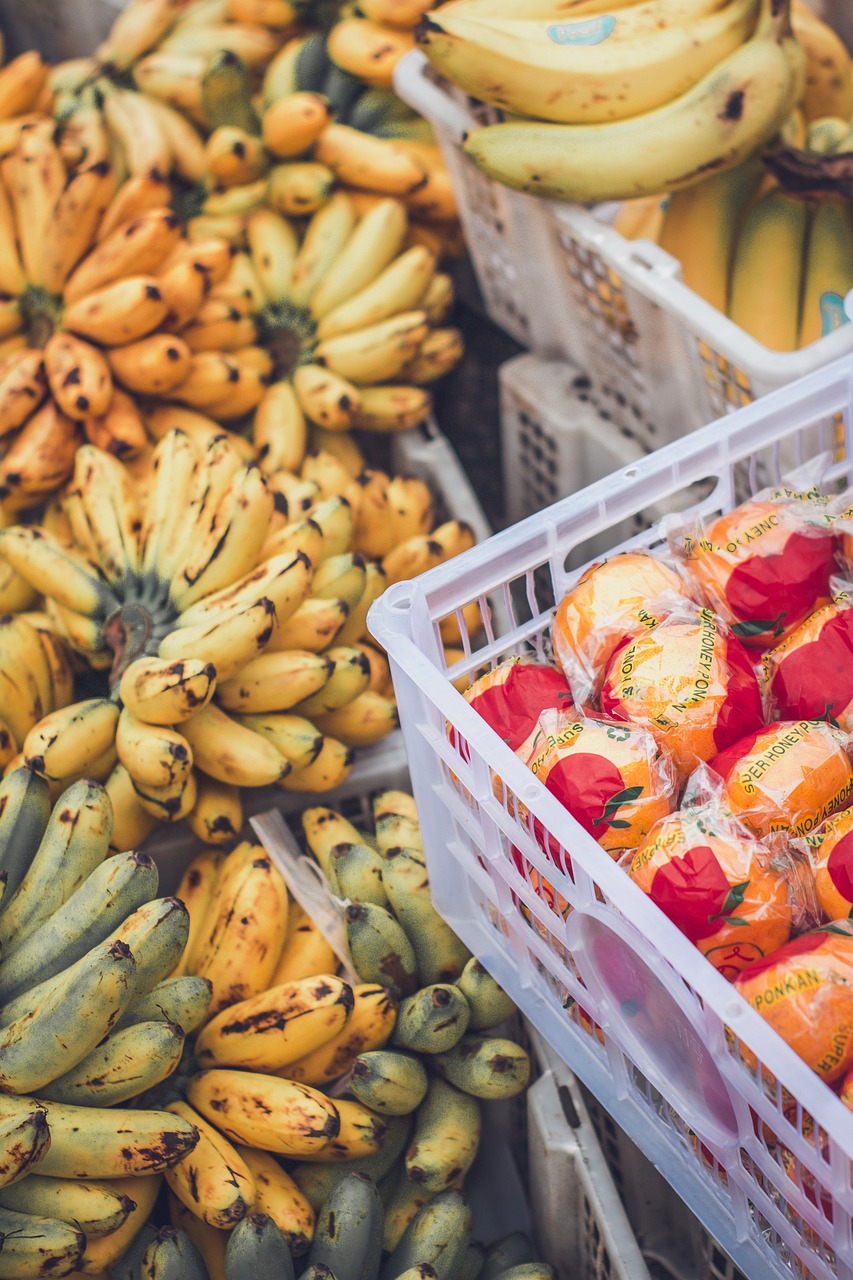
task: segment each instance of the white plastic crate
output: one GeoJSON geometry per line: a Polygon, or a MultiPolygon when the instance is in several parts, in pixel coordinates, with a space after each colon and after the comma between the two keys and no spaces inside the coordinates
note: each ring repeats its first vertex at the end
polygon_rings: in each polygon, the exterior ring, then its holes
{"type": "MultiPolygon", "coordinates": [[[[751,1277],[853,1278],[853,1116],[565,811],[456,691],[451,681],[519,651],[543,654],[554,605],[578,574],[566,567],[573,549],[661,501],[671,505],[703,481],[709,494],[696,507],[705,512],[731,509],[742,486],[756,492],[760,476],[780,475],[779,459],[827,455],[826,484],[853,476],[853,359],[840,361],[594,485],[415,581],[392,587],[370,612],[369,628],[388,649],[437,906],[529,1018],[675,1188],[744,1273],[751,1277]],[[465,659],[445,673],[438,621],[502,591],[509,623],[502,629],[486,621],[486,637],[467,644],[465,659]],[[508,853],[512,845],[521,851],[525,865],[571,905],[566,919],[542,899],[508,853]],[[534,820],[571,856],[574,880],[547,859],[532,834],[534,820]],[[751,1052],[778,1084],[765,1092],[760,1066],[750,1069],[740,1050],[751,1052]],[[782,1087],[799,1101],[795,1116],[782,1113],[782,1087]],[[617,958],[630,1000],[613,984],[617,958]],[[812,1121],[819,1140],[817,1149],[805,1135],[812,1121]],[[782,1148],[792,1154],[790,1177],[782,1148]],[[795,1256],[807,1271],[791,1270],[795,1256]]],[[[652,528],[627,545],[654,545],[660,534],[652,528]]]]}
{"type": "Polygon", "coordinates": [[[0,0],[0,26],[6,38],[8,49],[15,54],[35,48],[50,62],[90,55],[107,35],[118,12],[125,7],[127,0],[0,0]]]}
{"type": "Polygon", "coordinates": [[[486,177],[464,154],[460,146],[467,130],[495,118],[495,113],[434,76],[423,54],[415,50],[397,65],[394,83],[401,97],[432,122],[453,180],[463,226],[488,313],[495,322],[542,356],[561,355],[589,374],[598,404],[647,449],[666,443],[853,350],[853,325],[848,325],[798,353],[777,353],[765,348],[682,283],[678,261],[650,242],[628,242],[604,220],[616,206],[601,206],[598,215],[580,206],[518,194],[486,177]]]}

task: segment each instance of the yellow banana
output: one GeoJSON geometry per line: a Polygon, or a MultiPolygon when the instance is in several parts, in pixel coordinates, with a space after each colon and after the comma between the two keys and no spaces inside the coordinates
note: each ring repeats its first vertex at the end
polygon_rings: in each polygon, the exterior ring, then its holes
{"type": "Polygon", "coordinates": [[[182,732],[190,744],[198,768],[218,781],[238,786],[264,786],[277,781],[289,771],[289,762],[271,743],[212,704],[182,723],[182,732]]]}
{"type": "Polygon", "coordinates": [[[255,412],[253,423],[253,440],[259,464],[267,475],[281,470],[293,472],[298,469],[304,457],[307,443],[307,429],[304,416],[294,389],[289,382],[274,382],[266,391],[255,412]]]}
{"type": "Polygon", "coordinates": [[[26,735],[23,747],[28,766],[49,779],[62,779],[80,775],[113,745],[119,713],[118,707],[108,699],[95,698],[60,709],[47,716],[26,735]]]}
{"type": "Polygon", "coordinates": [[[149,112],[158,125],[171,154],[172,167],[178,176],[191,183],[201,182],[206,175],[206,159],[204,142],[196,128],[182,113],[171,106],[150,96],[146,101],[149,112]]]}
{"type": "Polygon", "coordinates": [[[385,988],[376,984],[360,984],[353,988],[355,1003],[350,1019],[340,1034],[301,1060],[289,1064],[284,1073],[290,1079],[310,1085],[326,1086],[348,1071],[359,1054],[383,1047],[390,1037],[396,1018],[396,1002],[392,994],[385,988]]]}
{"type": "Polygon", "coordinates": [[[729,306],[729,317],[754,338],[772,350],[791,351],[797,347],[800,326],[801,278],[806,239],[808,216],[807,206],[803,201],[777,190],[771,190],[757,200],[747,214],[735,249],[729,306]]]}
{"type": "Polygon", "coordinates": [[[849,120],[853,114],[853,67],[850,56],[843,42],[833,29],[802,5],[793,5],[791,22],[797,41],[805,51],[807,67],[806,86],[802,101],[802,107],[807,122],[826,116],[840,116],[849,120]]]}
{"type": "Polygon", "coordinates": [[[173,978],[189,972],[196,949],[207,921],[207,913],[213,898],[220,872],[226,856],[214,849],[205,849],[194,857],[181,879],[176,895],[185,905],[189,914],[189,931],[187,943],[182,956],[172,972],[173,978]]]}
{"type": "Polygon", "coordinates": [[[271,170],[268,178],[267,199],[272,208],[282,215],[293,217],[307,216],[315,213],[329,200],[336,184],[336,174],[329,165],[315,161],[298,161],[277,165],[271,170]]]}
{"type": "Polygon", "coordinates": [[[113,87],[105,94],[103,109],[109,131],[119,144],[130,175],[141,176],[150,173],[166,174],[171,170],[172,153],[170,144],[158,118],[151,108],[145,95],[113,87]]]}
{"type": "Polygon", "coordinates": [[[269,151],[279,160],[295,159],[307,153],[331,120],[331,104],[321,94],[299,91],[288,95],[271,104],[264,114],[262,125],[264,142],[269,151]]]}
{"type": "Polygon", "coordinates": [[[36,286],[43,285],[45,281],[47,236],[54,210],[66,184],[65,166],[53,139],[53,121],[45,121],[24,130],[14,151],[2,163],[2,170],[14,209],[19,240],[21,261],[29,283],[36,286]]]}
{"type": "Polygon", "coordinates": [[[802,283],[802,306],[798,346],[804,347],[846,323],[844,300],[853,285],[853,227],[846,204],[835,200],[817,201],[810,215],[802,283]]]}
{"type": "Polygon", "coordinates": [[[320,739],[322,745],[314,760],[300,769],[295,768],[275,784],[283,791],[318,793],[330,791],[342,785],[350,774],[355,760],[354,752],[342,742],[327,736],[320,739]]]}
{"type": "Polygon", "coordinates": [[[398,313],[389,319],[356,331],[338,335],[320,342],[316,352],[316,360],[326,364],[337,373],[359,385],[367,385],[385,381],[399,373],[416,354],[428,331],[425,313],[421,311],[398,313]]]}
{"type": "MultiPolygon", "coordinates": [[[[236,676],[239,671],[265,649],[276,630],[274,605],[264,596],[249,604],[238,603],[232,610],[216,620],[174,630],[167,635],[159,646],[159,657],[167,661],[182,661],[190,657],[196,657],[215,668],[217,682],[224,682],[236,676]]],[[[192,716],[193,725],[197,724],[210,708],[206,708],[192,716]]],[[[199,764],[205,771],[211,772],[199,759],[199,764]]]]}
{"type": "Polygon", "coordinates": [[[185,739],[174,729],[139,721],[126,706],[120,713],[116,730],[115,744],[119,760],[129,772],[135,784],[143,789],[172,787],[185,782],[193,763],[191,749],[185,739]]]}
{"type": "Polygon", "coordinates": [[[57,333],[50,338],[44,350],[44,365],[51,391],[62,412],[73,418],[99,417],[108,411],[113,395],[113,387],[109,364],[101,353],[89,343],[66,333],[57,333]]]}
{"type": "Polygon", "coordinates": [[[138,848],[148,837],[156,827],[156,818],[149,814],[141,804],[134,788],[130,775],[122,765],[117,764],[110,773],[104,785],[112,807],[113,815],[113,831],[110,844],[110,852],[119,852],[138,848]]]}
{"type": "Polygon", "coordinates": [[[183,1204],[210,1226],[221,1229],[229,1229],[250,1211],[255,1202],[256,1192],[252,1175],[239,1153],[220,1133],[185,1102],[172,1102],[167,1109],[193,1125],[199,1131],[199,1142],[191,1153],[167,1171],[165,1177],[170,1190],[183,1204]]]}
{"type": "Polygon", "coordinates": [[[432,408],[432,399],[428,392],[418,386],[388,385],[361,387],[361,406],[357,426],[364,430],[381,433],[391,433],[412,428],[429,419],[432,408]]]}
{"type": "Polygon", "coordinates": [[[169,207],[171,195],[169,184],[165,175],[148,174],[143,176],[129,177],[114,193],[97,227],[96,241],[100,243],[117,230],[150,210],[163,210],[169,207]]]}
{"type": "Polygon", "coordinates": [[[374,137],[342,124],[331,124],[323,131],[313,149],[314,159],[329,168],[338,180],[350,186],[395,196],[408,196],[426,183],[427,175],[423,165],[400,146],[391,141],[374,137]]]}
{"type": "Polygon", "coordinates": [[[337,647],[328,650],[325,656],[332,665],[332,670],[326,682],[317,692],[295,705],[296,713],[311,719],[327,714],[351,703],[367,689],[370,677],[369,665],[365,657],[358,649],[347,647],[337,647]]]}
{"type": "Polygon", "coordinates": [[[163,299],[156,277],[145,275],[131,276],[97,290],[69,306],[65,314],[65,327],[80,336],[108,346],[133,342],[145,336],[162,323],[169,310],[163,299]]]}
{"type": "Polygon", "coordinates": [[[435,259],[429,251],[419,245],[405,251],[379,273],[371,283],[334,309],[325,314],[318,325],[318,337],[322,340],[381,322],[400,312],[406,312],[418,306],[426,293],[435,270],[435,259]]]}
{"type": "Polygon", "coordinates": [[[67,508],[72,527],[82,544],[94,548],[103,574],[112,583],[121,583],[129,573],[137,572],[140,565],[139,532],[141,525],[138,496],[126,468],[115,458],[89,445],[85,445],[76,452],[73,490],[83,498],[79,506],[67,508]]]}
{"type": "Polygon", "coordinates": [[[178,244],[180,237],[180,221],[170,208],[153,208],[141,213],[106,237],[87,255],[69,278],[63,294],[69,303],[74,303],[90,294],[130,275],[140,275],[155,272],[178,244]]]}
{"type": "Polygon", "coordinates": [[[444,376],[457,366],[464,352],[464,344],[461,332],[455,328],[432,329],[424,339],[414,357],[406,364],[401,372],[405,379],[419,386],[431,383],[444,376]]]}
{"type": "Polygon", "coordinates": [[[322,748],[324,740],[311,722],[302,717],[278,713],[259,714],[240,716],[238,723],[246,732],[250,731],[274,749],[280,760],[289,765],[291,769],[285,769],[285,775],[292,769],[298,771],[308,766],[316,759],[322,748]]]}
{"type": "Polygon", "coordinates": [[[331,431],[347,431],[355,424],[361,409],[360,390],[344,377],[318,364],[304,364],[295,369],[293,377],[293,387],[300,409],[310,421],[331,431]]]}
{"type": "Polygon", "coordinates": [[[314,717],[317,726],[324,735],[330,735],[350,747],[359,748],[373,745],[400,725],[395,701],[371,690],[366,690],[352,701],[340,708],[314,717]]]}
{"type": "Polygon", "coordinates": [[[406,210],[398,200],[384,199],[360,217],[350,238],[334,262],[333,269],[319,284],[311,299],[312,314],[321,321],[329,314],[368,287],[398,255],[405,239],[407,228],[406,210]]]}
{"type": "Polygon", "coordinates": [[[410,31],[396,29],[358,17],[341,17],[332,28],[328,38],[328,52],[333,62],[344,70],[373,86],[390,89],[393,84],[393,71],[400,59],[415,47],[414,37],[410,31]]]}
{"type": "MultiPolygon", "coordinates": [[[[111,1179],[109,1184],[116,1193],[128,1196],[134,1204],[123,1225],[107,1236],[94,1239],[87,1238],[82,1260],[80,1274],[92,1277],[110,1275],[109,1269],[119,1261],[144,1226],[153,1209],[159,1193],[162,1179],[159,1175],[153,1176],[149,1172],[147,1176],[118,1177],[111,1179]]],[[[83,1112],[84,1108],[69,1108],[71,1112],[83,1112]]],[[[126,1116],[135,1113],[125,1112],[126,1116]]],[[[93,1109],[86,1109],[90,1114],[93,1109]]],[[[167,1113],[162,1113],[164,1120],[167,1113]]]]}
{"type": "Polygon", "coordinates": [[[6,63],[0,72],[0,119],[4,120],[33,111],[46,84],[48,76],[48,68],[37,51],[32,50],[24,53],[6,63]]]}
{"type": "Polygon", "coordinates": [[[49,292],[57,294],[63,292],[66,281],[93,243],[114,198],[116,178],[108,162],[102,160],[93,162],[73,175],[57,201],[48,230],[44,266],[44,285],[49,292]]]}
{"type": "Polygon", "coordinates": [[[114,20],[107,38],[97,49],[96,56],[101,63],[111,65],[117,70],[126,70],[145,53],[160,42],[175,22],[181,7],[180,0],[133,0],[114,20]]]}
{"type": "Polygon", "coordinates": [[[345,621],[350,610],[349,604],[344,599],[322,599],[308,598],[282,626],[274,628],[267,647],[270,653],[288,651],[293,649],[306,650],[317,654],[321,653],[333,643],[345,621]]]}
{"type": "Polygon", "coordinates": [[[300,1159],[326,1147],[339,1131],[340,1123],[337,1110],[331,1099],[306,1085],[268,1075],[219,1069],[214,1069],[197,1074],[188,1084],[187,1093],[190,1103],[234,1142],[300,1159]]]}
{"type": "Polygon", "coordinates": [[[308,306],[313,292],[328,270],[332,268],[336,257],[344,248],[357,220],[352,202],[346,192],[336,192],[325,206],[314,215],[309,224],[293,265],[290,282],[289,295],[297,306],[308,306]]]}
{"type": "Polygon", "coordinates": [[[322,1150],[311,1155],[302,1157],[302,1161],[333,1162],[348,1162],[376,1155],[381,1149],[389,1128],[380,1116],[358,1102],[350,1099],[337,1099],[336,1104],[340,1119],[339,1134],[322,1150]]]}
{"type": "Polygon", "coordinates": [[[223,125],[216,129],[207,140],[204,149],[205,172],[218,187],[242,186],[258,180],[266,173],[269,162],[262,140],[233,125],[223,125]]]}
{"type": "Polygon", "coordinates": [[[195,805],[187,819],[189,827],[197,837],[206,843],[216,845],[233,843],[238,837],[243,826],[243,810],[239,788],[218,782],[201,774],[198,780],[198,791],[195,805]]]}
{"type": "Polygon", "coordinates": [[[235,678],[217,687],[217,701],[228,711],[244,714],[249,713],[284,711],[323,689],[333,672],[333,659],[307,651],[293,650],[262,654],[244,667],[235,678]]]}
{"type": "Polygon", "coordinates": [[[314,1233],[315,1214],[310,1204],[291,1177],[284,1171],[276,1159],[267,1152],[240,1145],[238,1151],[251,1173],[255,1183],[256,1193],[255,1210],[268,1215],[283,1234],[293,1257],[297,1258],[308,1252],[314,1233]]]}
{"type": "Polygon", "coordinates": [[[119,688],[119,694],[123,704],[138,720],[151,725],[174,725],[208,704],[214,688],[214,671],[211,664],[195,659],[189,659],[182,662],[164,662],[158,659],[142,658],[131,664],[123,674],[119,688]]]}
{"type": "Polygon", "coordinates": [[[334,973],[339,963],[336,954],[321,931],[297,903],[292,902],[289,911],[286,941],[276,971],[271,980],[271,986],[277,986],[321,973],[334,973]]]}
{"type": "Polygon", "coordinates": [[[147,395],[161,395],[179,385],[190,372],[191,352],[185,341],[174,335],[157,333],[126,345],[112,348],[108,353],[109,366],[115,378],[130,391],[147,395]]]}
{"type": "Polygon", "coordinates": [[[162,787],[154,787],[133,782],[137,796],[143,808],[162,822],[178,822],[185,819],[196,803],[197,793],[196,771],[192,770],[182,781],[162,787]]]}

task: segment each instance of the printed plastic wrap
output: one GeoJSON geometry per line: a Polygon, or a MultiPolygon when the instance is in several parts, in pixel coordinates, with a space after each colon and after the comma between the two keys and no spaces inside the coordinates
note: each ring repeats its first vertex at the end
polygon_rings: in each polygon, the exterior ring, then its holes
{"type": "Polygon", "coordinates": [[[778,721],[764,727],[736,743],[709,762],[711,768],[723,781],[722,802],[759,838],[779,831],[793,837],[807,835],[834,813],[853,803],[853,770],[849,759],[850,735],[824,721],[803,719],[798,721],[778,721]]]}
{"type": "Polygon", "coordinates": [[[606,715],[645,727],[671,755],[681,776],[685,779],[699,763],[707,761],[763,724],[764,718],[759,682],[749,654],[712,610],[687,605],[670,614],[653,629],[625,642],[611,655],[601,689],[601,709],[606,715]]]}
{"type": "Polygon", "coordinates": [[[721,615],[747,647],[763,649],[776,644],[830,597],[830,579],[836,568],[837,539],[832,522],[836,501],[821,494],[814,485],[804,489],[789,487],[766,491],[710,523],[670,534],[670,543],[709,604],[721,615]]]}
{"type": "Polygon", "coordinates": [[[812,870],[817,903],[824,919],[828,921],[849,917],[853,911],[853,809],[848,808],[830,817],[812,832],[804,836],[797,844],[804,854],[812,870]]]}
{"type": "Polygon", "coordinates": [[[767,706],[773,719],[831,719],[847,732],[853,730],[853,592],[850,584],[832,582],[833,599],[811,614],[780,644],[762,655],[762,674],[767,706]]]}
{"type": "Polygon", "coordinates": [[[796,917],[805,913],[796,901],[797,878],[790,876],[790,859],[775,853],[714,802],[694,807],[685,807],[659,821],[639,847],[620,862],[627,873],[726,978],[733,980],[740,971],[789,941],[796,917]]]}
{"type": "Polygon", "coordinates": [[[515,751],[524,743],[536,725],[541,712],[550,708],[561,709],[572,704],[570,688],[563,675],[554,667],[536,663],[530,659],[514,657],[504,661],[475,681],[464,693],[465,698],[499,736],[515,751]]]}

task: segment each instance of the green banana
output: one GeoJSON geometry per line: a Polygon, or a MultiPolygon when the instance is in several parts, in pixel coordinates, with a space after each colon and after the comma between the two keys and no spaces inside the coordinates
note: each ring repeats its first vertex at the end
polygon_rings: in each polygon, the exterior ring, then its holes
{"type": "Polygon", "coordinates": [[[7,880],[5,892],[7,899],[17,890],[38,849],[49,821],[51,806],[48,782],[25,766],[14,770],[0,782],[0,870],[6,874],[7,880]]]}
{"type": "Polygon", "coordinates": [[[294,1280],[294,1268],[291,1253],[283,1234],[271,1217],[264,1213],[251,1213],[236,1224],[229,1236],[226,1248],[225,1263],[226,1280],[294,1280]]]}
{"type": "Polygon", "coordinates": [[[390,989],[398,996],[407,996],[416,990],[418,985],[416,956],[413,949],[401,926],[386,909],[371,903],[355,903],[346,908],[345,916],[348,944],[355,968],[362,982],[374,982],[390,989]]]}
{"type": "Polygon", "coordinates": [[[453,1280],[456,1269],[467,1248],[471,1226],[470,1210],[465,1200],[457,1191],[447,1191],[438,1195],[419,1210],[381,1271],[381,1280],[394,1280],[408,1269],[420,1263],[427,1263],[434,1269],[439,1280],[453,1280]]]}
{"type": "Polygon", "coordinates": [[[156,1238],[157,1229],[149,1223],[145,1223],[120,1260],[111,1267],[109,1274],[111,1280],[140,1280],[142,1260],[149,1245],[156,1238]]]}
{"type": "Polygon", "coordinates": [[[324,1204],[316,1223],[314,1240],[308,1258],[309,1265],[323,1264],[331,1268],[338,1280],[375,1280],[382,1255],[382,1232],[383,1210],[375,1184],[366,1174],[349,1173],[336,1186],[324,1204]]]}
{"type": "Polygon", "coordinates": [[[481,1113],[478,1101],[440,1079],[432,1079],[426,1097],[417,1113],[413,1141],[406,1154],[406,1175],[426,1191],[440,1192],[469,1169],[477,1153],[481,1129],[481,1113]]]}
{"type": "Polygon", "coordinates": [[[305,41],[298,53],[294,70],[295,85],[298,89],[322,93],[322,87],[332,63],[327,51],[325,36],[317,34],[305,41]]]}
{"type": "Polygon", "coordinates": [[[117,1018],[133,996],[136,963],[130,949],[121,942],[105,942],[94,948],[72,967],[28,994],[32,1001],[29,1011],[0,1029],[0,1089],[6,1092],[27,1093],[40,1088],[81,1061],[108,1033],[117,1018]]]}
{"type": "Polygon", "coordinates": [[[74,1270],[80,1262],[87,1239],[82,1231],[60,1220],[33,1216],[2,1208],[0,1212],[0,1240],[2,1244],[2,1261],[0,1265],[0,1277],[63,1276],[74,1270]]]}
{"type": "Polygon", "coordinates": [[[136,958],[137,967],[135,999],[149,992],[171,973],[185,949],[189,932],[189,914],[184,904],[174,896],[154,900],[137,909],[112,936],[127,943],[136,958]]]}
{"type": "Polygon", "coordinates": [[[501,1099],[515,1096],[526,1088],[530,1078],[530,1058],[522,1047],[511,1040],[469,1034],[450,1050],[435,1056],[433,1062],[435,1070],[454,1086],[475,1097],[483,1099],[501,1099]]]}
{"type": "Polygon", "coordinates": [[[73,784],[61,795],[51,814],[45,832],[31,863],[15,893],[5,896],[0,907],[0,943],[6,951],[19,944],[53,914],[77,889],[106,856],[112,831],[112,808],[105,789],[98,784],[84,779],[73,784]]]}
{"type": "Polygon", "coordinates": [[[402,805],[398,797],[402,796],[412,805],[411,797],[405,797],[405,793],[389,792],[378,797],[374,803],[374,816],[377,844],[380,853],[385,857],[390,849],[397,847],[417,850],[423,852],[423,840],[416,814],[412,811],[396,812],[402,805]]]}
{"type": "Polygon", "coordinates": [[[470,1241],[457,1268],[455,1280],[479,1280],[485,1257],[485,1249],[478,1242],[470,1241]]]}
{"type": "Polygon", "coordinates": [[[202,79],[202,105],[210,132],[222,126],[232,126],[256,137],[260,132],[259,120],[252,104],[252,90],[247,68],[238,56],[229,50],[223,49],[213,56],[202,79]]]}
{"type": "Polygon", "coordinates": [[[157,892],[159,873],[148,854],[132,851],[108,857],[59,908],[20,944],[9,949],[0,963],[0,1003],[7,1002],[72,965],[119,926],[130,913],[151,899],[157,892]]]}
{"type": "MultiPolygon", "coordinates": [[[[0,1188],[6,1189],[20,1180],[29,1181],[32,1169],[36,1168],[46,1153],[50,1143],[50,1134],[44,1109],[32,1099],[21,1099],[19,1107],[12,1114],[0,1119],[0,1188]]],[[[0,1197],[0,1206],[5,1201],[0,1197]]]]}
{"type": "Polygon", "coordinates": [[[394,1280],[437,1280],[437,1273],[435,1269],[427,1263],[420,1263],[408,1268],[397,1276],[394,1280]]]}
{"type": "Polygon", "coordinates": [[[208,1273],[202,1257],[195,1245],[184,1231],[164,1225],[148,1245],[141,1259],[140,1280],[208,1280],[208,1273]]]}
{"type": "Polygon", "coordinates": [[[364,844],[341,844],[332,849],[330,858],[329,875],[331,886],[337,896],[355,902],[367,902],[387,908],[388,898],[383,885],[383,861],[376,852],[364,844]]]}
{"type": "Polygon", "coordinates": [[[354,1096],[365,1105],[384,1115],[405,1115],[414,1112],[423,1100],[428,1089],[428,1078],[422,1063],[414,1056],[388,1050],[374,1050],[362,1054],[354,1061],[350,1082],[350,1089],[354,1096]]]}
{"type": "Polygon", "coordinates": [[[391,909],[403,928],[415,951],[420,979],[426,984],[456,981],[470,958],[470,952],[433,906],[427,870],[422,852],[397,846],[387,849],[382,867],[382,879],[391,909]]]}
{"type": "Polygon", "coordinates": [[[477,959],[473,957],[466,965],[456,983],[468,1002],[471,1012],[469,1028],[472,1032],[494,1027],[505,1021],[515,1013],[514,1003],[477,959]]]}
{"type": "Polygon", "coordinates": [[[534,1262],[534,1254],[532,1245],[528,1237],[521,1232],[514,1232],[492,1244],[487,1251],[484,1263],[478,1280],[498,1280],[506,1271],[519,1265],[534,1262]]]}
{"type": "Polygon", "coordinates": [[[87,1238],[101,1238],[118,1229],[126,1220],[134,1205],[130,1197],[112,1189],[108,1183],[89,1182],[47,1177],[34,1173],[11,1186],[0,1188],[0,1206],[15,1211],[68,1222],[83,1231],[87,1238]]]}
{"type": "Polygon", "coordinates": [[[212,984],[208,978],[184,975],[165,979],[132,1003],[116,1024],[115,1031],[137,1024],[156,1021],[177,1024],[186,1036],[196,1029],[204,1019],[212,999],[212,984]]]}
{"type": "MultiPolygon", "coordinates": [[[[146,1176],[159,1172],[180,1160],[194,1148],[198,1140],[198,1131],[184,1119],[166,1112],[116,1108],[96,1108],[72,1106],[45,1101],[44,1106],[51,1135],[50,1147],[40,1165],[39,1172],[47,1177],[82,1179],[105,1179],[146,1176]]],[[[0,1095],[0,1119],[7,1112],[12,1099],[0,1095]]]]}
{"type": "Polygon", "coordinates": [[[153,1021],[139,1023],[109,1035],[69,1071],[41,1087],[40,1095],[48,1100],[74,1105],[108,1107],[132,1099],[143,1090],[151,1088],[172,1074],[180,1062],[185,1035],[179,1026],[167,1022],[153,1021]]]}
{"type": "Polygon", "coordinates": [[[388,1174],[401,1158],[406,1148],[411,1130],[411,1121],[409,1116],[389,1116],[387,1120],[387,1131],[382,1148],[376,1155],[359,1159],[342,1164],[314,1163],[305,1162],[296,1164],[291,1170],[291,1175],[309,1202],[314,1212],[318,1213],[339,1182],[349,1174],[356,1172],[366,1174],[377,1184],[388,1174]]]}
{"type": "Polygon", "coordinates": [[[499,1273],[497,1280],[554,1280],[554,1269],[547,1264],[536,1262],[531,1263],[521,1264],[499,1273]]]}
{"type": "Polygon", "coordinates": [[[397,1047],[420,1053],[435,1054],[446,1052],[459,1042],[467,1029],[471,1011],[464,996],[453,984],[434,984],[423,988],[400,1003],[390,1042],[397,1047]]]}

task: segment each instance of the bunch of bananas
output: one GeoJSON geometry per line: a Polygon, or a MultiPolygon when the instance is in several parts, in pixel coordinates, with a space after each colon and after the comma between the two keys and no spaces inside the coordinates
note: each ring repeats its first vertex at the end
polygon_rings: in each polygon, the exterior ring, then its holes
{"type": "Polygon", "coordinates": [[[640,0],[605,7],[599,0],[579,0],[566,21],[565,7],[548,0],[453,0],[422,19],[415,34],[435,68],[475,97],[514,114],[511,120],[470,130],[464,145],[465,153],[492,178],[525,192],[585,202],[637,197],[690,186],[705,174],[735,167],[773,138],[804,92],[806,59],[791,30],[789,0],[640,0]]]}
{"type": "Polygon", "coordinates": [[[211,997],[209,983],[199,978],[168,979],[186,944],[190,918],[177,898],[159,898],[156,867],[144,852],[122,852],[109,857],[113,815],[105,789],[82,779],[67,788],[52,811],[46,781],[23,767],[0,782],[0,944],[0,1226],[4,1276],[68,1275],[79,1267],[93,1275],[118,1258],[152,1211],[164,1169],[190,1153],[200,1135],[183,1117],[163,1110],[132,1110],[119,1106],[176,1070],[185,1037],[203,1019],[211,997]]]}
{"type": "Polygon", "coordinates": [[[0,577],[4,584],[5,607],[0,620],[0,743],[0,768],[5,768],[18,755],[29,732],[43,717],[67,705],[73,697],[73,677],[71,653],[46,616],[36,613],[14,613],[7,610],[31,608],[35,593],[26,581],[4,564],[0,577]]]}
{"type": "MultiPolygon", "coordinates": [[[[46,111],[50,110],[52,97],[48,81],[49,70],[37,51],[30,50],[13,59],[0,69],[0,155],[7,155],[18,142],[22,129],[35,121],[46,111]]],[[[4,46],[2,34],[0,32],[0,63],[3,58],[4,46]]]]}

